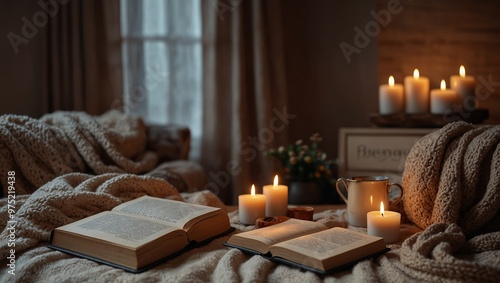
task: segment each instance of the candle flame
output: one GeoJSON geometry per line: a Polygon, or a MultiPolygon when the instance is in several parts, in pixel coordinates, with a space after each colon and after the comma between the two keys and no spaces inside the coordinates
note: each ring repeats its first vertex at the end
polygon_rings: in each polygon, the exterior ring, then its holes
{"type": "Polygon", "coordinates": [[[276,175],[274,179],[273,185],[274,187],[278,186],[278,175],[276,175]]]}
{"type": "Polygon", "coordinates": [[[395,82],[394,81],[394,77],[392,76],[390,76],[388,80],[389,87],[390,85],[391,87],[394,86],[395,82]]]}
{"type": "Polygon", "coordinates": [[[372,207],[373,203],[373,197],[374,196],[370,195],[370,204],[372,207]]]}
{"type": "Polygon", "coordinates": [[[461,77],[465,77],[466,76],[465,69],[465,68],[462,64],[459,69],[459,73],[461,77]]]}
{"type": "Polygon", "coordinates": [[[415,69],[413,73],[414,78],[417,79],[419,78],[419,70],[417,69],[415,69]]]}
{"type": "Polygon", "coordinates": [[[384,215],[384,206],[383,201],[381,201],[380,208],[380,213],[383,218],[384,215]]]}
{"type": "Polygon", "coordinates": [[[252,184],[251,191],[251,196],[254,197],[255,195],[255,188],[254,184],[252,184]]]}
{"type": "Polygon", "coordinates": [[[440,89],[442,90],[446,90],[446,84],[445,80],[441,80],[440,89]]]}

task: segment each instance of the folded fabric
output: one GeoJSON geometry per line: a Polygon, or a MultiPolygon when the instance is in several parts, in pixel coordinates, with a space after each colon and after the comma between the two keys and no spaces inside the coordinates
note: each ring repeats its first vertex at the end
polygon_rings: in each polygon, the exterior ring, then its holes
{"type": "Polygon", "coordinates": [[[415,234],[403,242],[400,252],[401,266],[402,270],[413,278],[426,282],[497,282],[500,275],[498,264],[500,233],[490,233],[473,239],[466,242],[466,238],[459,227],[455,224],[438,223],[430,225],[424,232],[415,234]],[[490,243],[496,242],[496,245],[492,245],[493,249],[478,246],[474,244],[477,240],[482,241],[487,238],[491,239],[490,243]]]}
{"type": "MultiPolygon", "coordinates": [[[[146,131],[144,123],[140,117],[126,114],[116,111],[110,111],[102,115],[95,117],[83,112],[55,112],[36,119],[25,116],[9,114],[0,116],[0,175],[5,176],[10,172],[15,175],[16,195],[31,193],[46,183],[58,176],[73,172],[85,172],[98,174],[109,173],[144,173],[154,168],[158,162],[158,158],[155,153],[146,150],[146,131]]],[[[3,196],[7,195],[8,179],[3,177],[0,181],[3,189],[3,196]]]]}
{"type": "Polygon", "coordinates": [[[424,229],[435,223],[456,223],[467,236],[490,231],[500,231],[500,130],[500,126],[485,126],[477,127],[464,122],[454,122],[424,137],[417,142],[408,155],[405,165],[402,182],[404,190],[404,210],[408,218],[417,225],[424,229]]]}

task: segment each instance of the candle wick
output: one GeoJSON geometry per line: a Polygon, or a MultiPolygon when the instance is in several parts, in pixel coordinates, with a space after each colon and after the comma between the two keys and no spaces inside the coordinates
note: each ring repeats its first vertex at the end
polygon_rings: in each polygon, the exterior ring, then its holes
{"type": "Polygon", "coordinates": [[[381,216],[384,217],[384,214],[385,213],[381,212],[381,216]]]}

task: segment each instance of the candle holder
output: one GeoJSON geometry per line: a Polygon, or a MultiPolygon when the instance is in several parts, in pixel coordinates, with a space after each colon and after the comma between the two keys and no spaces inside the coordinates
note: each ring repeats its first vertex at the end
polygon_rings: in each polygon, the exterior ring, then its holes
{"type": "Polygon", "coordinates": [[[291,218],[293,218],[312,221],[313,219],[314,212],[314,208],[313,207],[303,206],[295,206],[293,207],[289,207],[287,216],[291,218]]]}

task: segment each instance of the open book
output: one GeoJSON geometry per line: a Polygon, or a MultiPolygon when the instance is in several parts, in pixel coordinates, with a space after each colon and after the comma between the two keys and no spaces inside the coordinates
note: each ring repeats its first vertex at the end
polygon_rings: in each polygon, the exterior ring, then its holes
{"type": "Polygon", "coordinates": [[[232,231],[227,213],[217,208],[158,198],[144,196],[115,207],[112,211],[106,211],[57,228],[52,231],[50,247],[62,251],[121,268],[131,272],[140,272],[158,263],[173,257],[188,249],[211,240],[232,231]]]}
{"type": "Polygon", "coordinates": [[[294,219],[293,218],[281,223],[267,227],[237,234],[231,236],[225,245],[255,254],[260,254],[274,261],[291,265],[322,274],[334,272],[345,268],[358,261],[389,251],[385,244],[383,238],[373,236],[339,227],[329,229],[325,225],[316,222],[294,219]]]}

